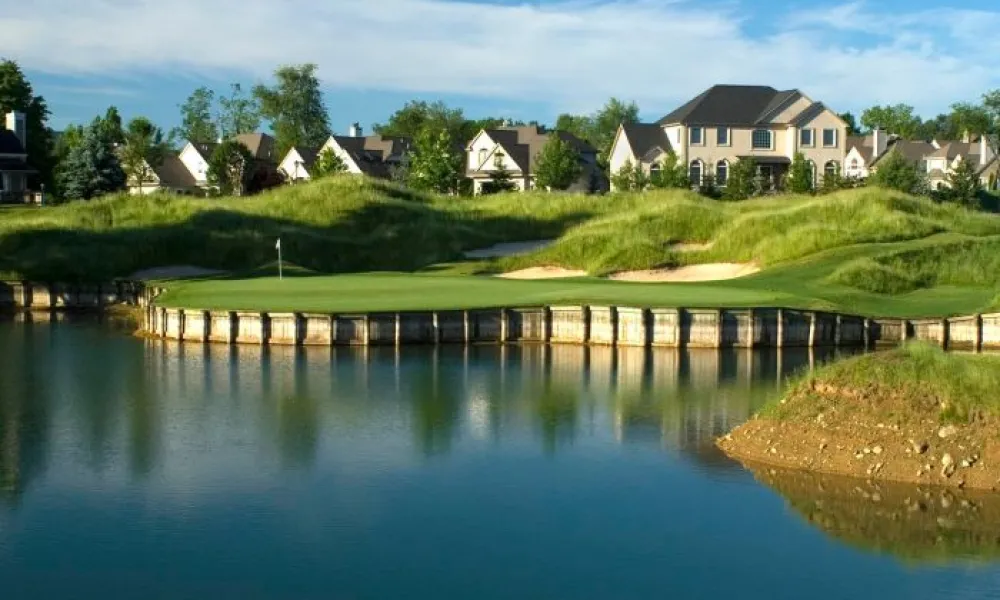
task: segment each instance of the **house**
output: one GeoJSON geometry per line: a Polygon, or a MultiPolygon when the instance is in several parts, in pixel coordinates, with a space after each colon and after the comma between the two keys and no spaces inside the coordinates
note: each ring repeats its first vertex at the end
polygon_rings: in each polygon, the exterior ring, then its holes
{"type": "Polygon", "coordinates": [[[310,172],[315,163],[324,152],[331,151],[344,162],[347,173],[386,179],[390,178],[394,169],[400,166],[411,149],[412,143],[409,138],[377,135],[363,136],[360,124],[354,123],[346,136],[331,136],[320,148],[292,147],[281,161],[278,168],[290,182],[311,179],[310,172]]]}
{"type": "Polygon", "coordinates": [[[29,191],[28,186],[28,176],[37,172],[28,165],[26,145],[27,137],[26,114],[19,112],[11,112],[6,115],[4,123],[5,127],[0,130],[0,203],[41,203],[41,194],[29,191]]]}
{"type": "Polygon", "coordinates": [[[962,141],[951,141],[943,143],[936,149],[925,157],[928,186],[934,190],[950,186],[949,178],[959,164],[963,161],[970,161],[976,168],[976,172],[983,186],[995,190],[996,182],[997,160],[986,136],[981,136],[976,140],[971,140],[968,136],[962,141]]]}
{"type": "Polygon", "coordinates": [[[865,179],[877,170],[877,164],[892,152],[900,153],[911,162],[917,165],[921,172],[926,171],[926,157],[940,148],[940,144],[935,140],[906,140],[884,130],[877,129],[865,136],[852,136],[848,138],[848,151],[845,161],[844,175],[850,178],[865,179]]]}
{"type": "Polygon", "coordinates": [[[847,150],[847,124],[824,104],[813,100],[798,90],[780,91],[768,86],[715,85],[656,122],[642,127],[624,126],[620,128],[610,154],[610,171],[616,173],[629,161],[648,172],[656,168],[656,149],[668,143],[669,149],[688,170],[693,185],[700,185],[708,175],[713,176],[717,185],[725,185],[731,165],[741,159],[753,159],[761,176],[773,186],[781,182],[796,154],[801,152],[812,166],[815,181],[821,181],[823,176],[842,173],[847,150]],[[663,131],[665,142],[653,130],[654,125],[663,131]],[[647,153],[652,149],[651,156],[643,156],[643,146],[647,153]],[[656,140],[652,146],[647,145],[650,139],[656,140]],[[629,145],[627,149],[618,148],[623,144],[629,145]]]}
{"type": "MultiPolygon", "coordinates": [[[[264,133],[238,134],[234,139],[240,142],[249,150],[254,162],[250,185],[251,189],[263,189],[277,184],[280,180],[276,155],[276,145],[273,137],[264,133]]],[[[205,193],[212,188],[208,178],[209,164],[213,153],[220,142],[210,143],[196,143],[188,141],[176,157],[194,180],[194,187],[205,193]]],[[[168,166],[168,178],[172,181],[180,181],[177,177],[176,164],[172,160],[168,166]]]]}
{"type": "Polygon", "coordinates": [[[187,142],[178,155],[178,158],[194,179],[196,187],[207,190],[211,187],[208,180],[209,161],[218,143],[199,143],[187,142]]]}
{"type": "Polygon", "coordinates": [[[538,155],[552,135],[557,135],[579,153],[583,171],[577,182],[570,187],[570,191],[597,191],[604,188],[604,177],[597,163],[597,150],[588,143],[567,132],[559,131],[547,131],[539,126],[504,127],[481,130],[466,147],[467,162],[466,175],[473,183],[474,194],[482,194],[483,186],[491,180],[491,174],[500,170],[505,171],[518,191],[534,189],[535,175],[534,171],[538,155]]]}
{"type": "Polygon", "coordinates": [[[140,183],[134,178],[130,177],[128,184],[129,193],[135,195],[144,195],[159,192],[166,192],[183,195],[203,195],[203,190],[198,184],[195,178],[178,156],[167,154],[159,164],[153,167],[146,163],[146,170],[148,177],[140,183]]]}
{"type": "Polygon", "coordinates": [[[674,153],[665,129],[658,124],[634,123],[636,124],[622,124],[617,132],[609,157],[609,164],[618,166],[611,172],[617,172],[624,164],[640,165],[649,175],[658,170],[665,156],[674,153]]]}

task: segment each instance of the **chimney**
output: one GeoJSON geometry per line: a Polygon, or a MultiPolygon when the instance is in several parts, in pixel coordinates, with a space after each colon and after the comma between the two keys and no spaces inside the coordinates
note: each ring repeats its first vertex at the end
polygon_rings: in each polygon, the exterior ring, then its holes
{"type": "Polygon", "coordinates": [[[361,126],[358,122],[353,123],[349,129],[349,137],[362,137],[363,133],[361,132],[363,131],[361,126]]]}
{"type": "Polygon", "coordinates": [[[21,143],[22,148],[27,149],[26,136],[26,117],[25,113],[13,111],[6,115],[6,129],[12,131],[21,143]]]}
{"type": "Polygon", "coordinates": [[[887,131],[877,127],[872,131],[873,145],[873,157],[879,157],[887,150],[889,135],[887,131]]]}

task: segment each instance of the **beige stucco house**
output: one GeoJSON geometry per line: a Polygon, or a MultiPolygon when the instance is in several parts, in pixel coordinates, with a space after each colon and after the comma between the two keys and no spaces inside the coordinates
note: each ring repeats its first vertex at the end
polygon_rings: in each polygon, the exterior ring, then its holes
{"type": "Polygon", "coordinates": [[[998,162],[986,136],[982,136],[978,139],[948,142],[942,144],[931,153],[925,157],[928,186],[932,189],[939,189],[945,187],[950,187],[949,177],[962,161],[968,161],[973,164],[983,186],[989,189],[996,189],[998,162]]]}
{"type": "Polygon", "coordinates": [[[575,149],[579,155],[582,169],[581,177],[568,190],[587,192],[605,189],[605,180],[597,163],[597,150],[588,143],[567,132],[561,131],[547,131],[541,126],[504,127],[481,130],[469,143],[466,148],[467,161],[466,176],[473,181],[473,193],[482,194],[484,184],[491,180],[491,174],[501,170],[506,171],[518,192],[535,188],[535,168],[538,155],[552,136],[556,135],[575,149]]]}
{"type": "Polygon", "coordinates": [[[653,124],[620,127],[610,154],[610,169],[612,173],[619,171],[627,161],[639,165],[648,172],[655,169],[664,152],[672,152],[688,169],[693,185],[700,185],[707,175],[712,175],[720,187],[727,181],[730,166],[740,159],[751,158],[756,162],[759,174],[774,185],[783,179],[796,153],[802,153],[813,166],[815,181],[820,182],[825,174],[841,174],[847,151],[847,124],[832,110],[797,90],[781,91],[766,86],[716,85],[653,124]],[[662,129],[662,137],[654,128],[662,129]]]}

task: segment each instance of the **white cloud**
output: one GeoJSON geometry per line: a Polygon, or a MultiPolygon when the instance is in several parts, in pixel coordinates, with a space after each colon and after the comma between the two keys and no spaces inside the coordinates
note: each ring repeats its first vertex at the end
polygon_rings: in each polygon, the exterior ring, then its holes
{"type": "MultiPolygon", "coordinates": [[[[150,0],[34,0],[30,11],[0,11],[0,31],[4,31],[3,52],[32,70],[73,75],[156,73],[189,76],[241,75],[264,79],[277,63],[317,62],[324,82],[332,87],[485,96],[507,100],[531,99],[565,110],[589,110],[611,95],[637,100],[647,110],[664,112],[712,83],[764,83],[782,87],[797,87],[837,108],[855,108],[878,102],[907,102],[926,112],[941,110],[956,100],[974,98],[1000,81],[991,64],[1000,49],[991,33],[1000,27],[1000,12],[945,10],[885,15],[858,1],[791,14],[777,33],[751,34],[742,17],[751,0],[716,6],[678,0],[561,0],[544,4],[503,5],[434,0],[150,0]]],[[[0,9],[15,0],[0,0],[0,9]]]]}

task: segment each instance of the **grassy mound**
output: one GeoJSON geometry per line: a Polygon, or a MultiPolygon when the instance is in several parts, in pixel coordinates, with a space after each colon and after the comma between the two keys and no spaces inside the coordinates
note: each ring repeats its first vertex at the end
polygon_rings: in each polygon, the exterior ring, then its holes
{"type": "Polygon", "coordinates": [[[794,383],[782,399],[766,404],[756,416],[717,442],[727,454],[749,465],[757,464],[862,478],[996,490],[1000,476],[1000,403],[995,392],[1000,384],[1000,356],[950,354],[925,345],[913,344],[894,351],[859,357],[828,365],[794,383]]]}

